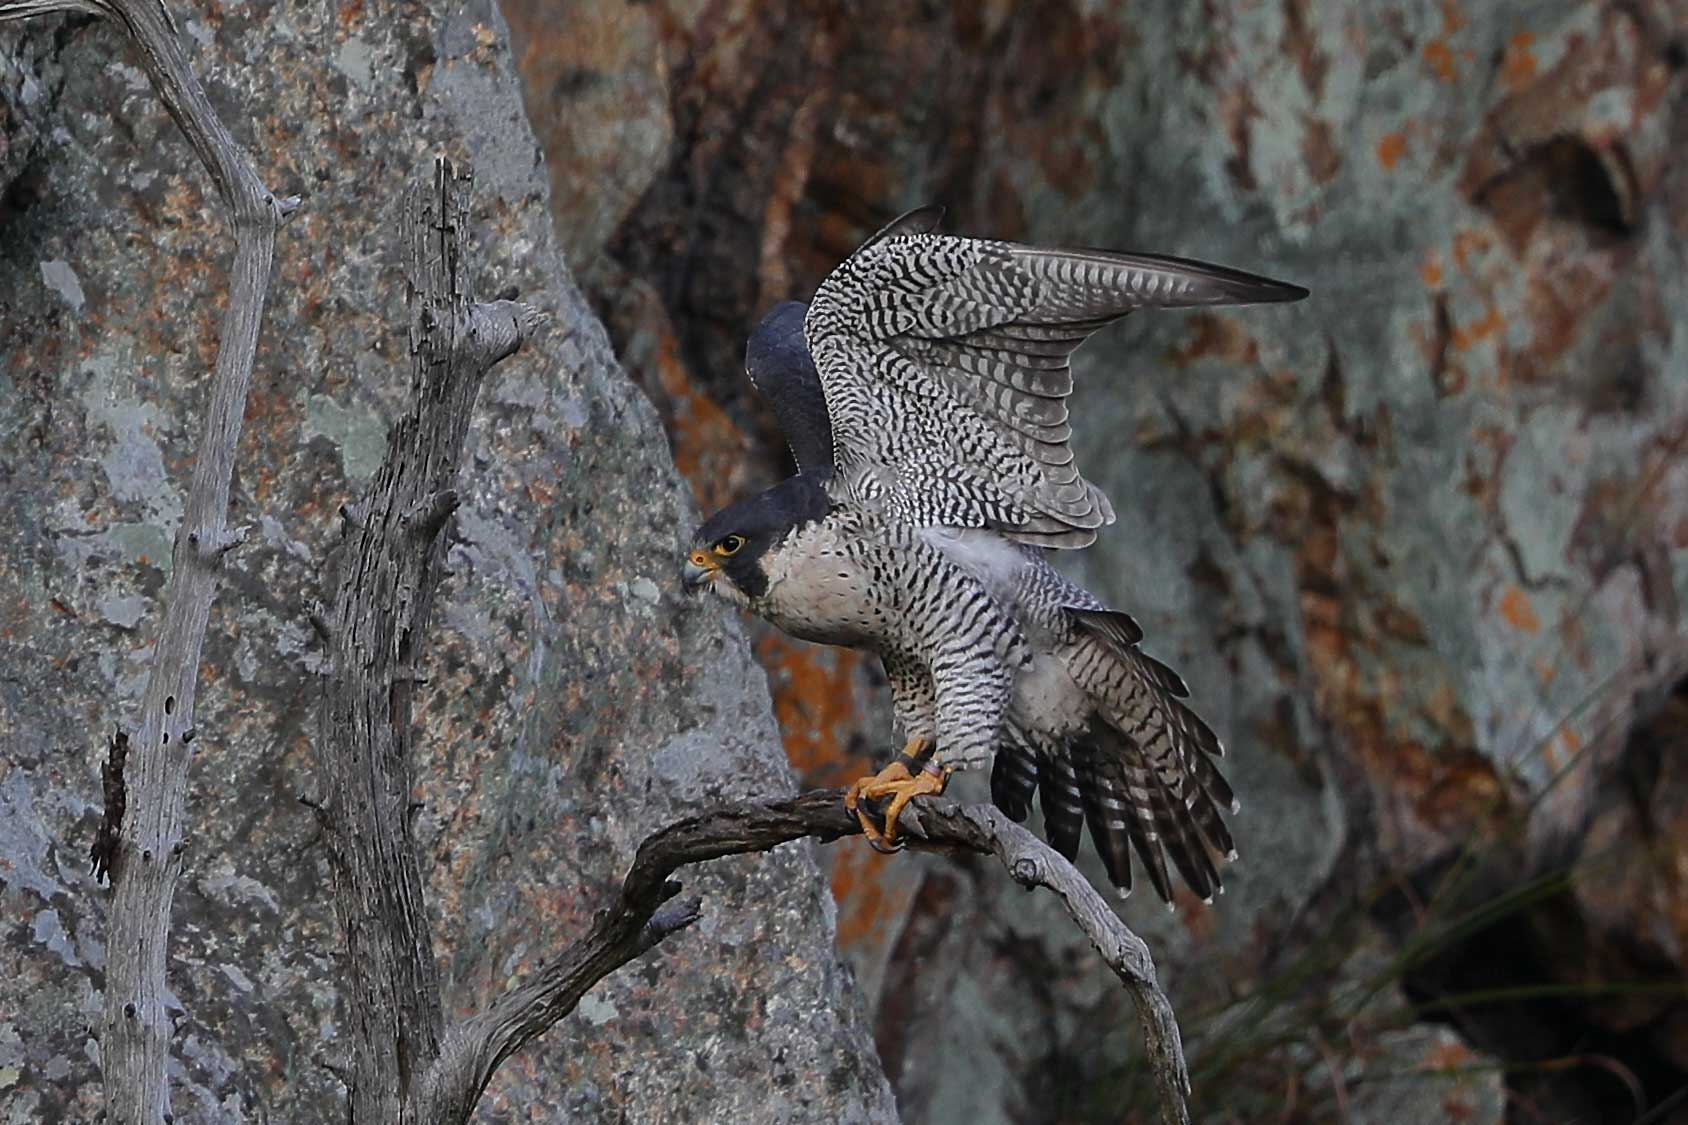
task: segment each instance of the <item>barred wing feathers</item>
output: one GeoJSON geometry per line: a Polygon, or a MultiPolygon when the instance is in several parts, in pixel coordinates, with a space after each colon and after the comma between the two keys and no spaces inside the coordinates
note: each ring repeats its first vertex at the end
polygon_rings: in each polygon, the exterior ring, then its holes
{"type": "Polygon", "coordinates": [[[1298,287],[1211,265],[1167,257],[1086,250],[1054,250],[902,230],[922,227],[920,223],[891,226],[831,273],[808,310],[804,332],[820,378],[832,426],[834,464],[845,491],[859,501],[880,506],[891,516],[921,525],[991,528],[1033,545],[1070,548],[1088,545],[1115,514],[1106,497],[1083,477],[1074,463],[1067,400],[1073,388],[1069,357],[1094,331],[1138,309],[1299,300],[1306,292],[1298,287]]]}

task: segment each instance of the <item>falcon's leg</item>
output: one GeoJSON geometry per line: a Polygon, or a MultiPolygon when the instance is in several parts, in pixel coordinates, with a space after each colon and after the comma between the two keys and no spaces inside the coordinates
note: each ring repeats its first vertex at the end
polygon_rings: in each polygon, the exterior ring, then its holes
{"type": "Polygon", "coordinates": [[[880,654],[890,684],[897,723],[908,739],[900,756],[876,775],[859,779],[846,790],[845,801],[847,808],[856,815],[871,845],[880,852],[894,852],[895,822],[908,801],[896,802],[899,789],[917,781],[937,746],[936,700],[931,676],[924,661],[912,652],[892,647],[880,654]],[[887,830],[883,832],[857,804],[861,798],[875,799],[884,796],[892,796],[894,812],[889,812],[885,819],[887,830]]]}
{"type": "MultiPolygon", "coordinates": [[[[898,817],[913,797],[943,793],[952,769],[929,760],[937,739],[920,733],[934,726],[944,739],[946,758],[963,768],[989,760],[1000,733],[1014,682],[1008,660],[1024,660],[1024,646],[1010,619],[999,621],[1000,629],[990,628],[988,617],[985,629],[946,631],[933,643],[930,665],[891,654],[884,659],[900,719],[912,735],[903,755],[874,778],[858,781],[846,795],[846,806],[856,813],[871,844],[880,852],[894,850],[898,817]],[[883,832],[877,832],[857,806],[858,799],[891,796],[883,832]]],[[[985,598],[982,588],[974,592],[985,598]]]]}
{"type": "Polygon", "coordinates": [[[874,776],[859,779],[846,790],[844,799],[847,808],[856,815],[871,846],[885,854],[900,850],[896,844],[897,822],[903,810],[914,797],[942,793],[947,785],[949,770],[940,767],[931,759],[936,744],[929,738],[917,736],[909,741],[898,758],[874,776]],[[860,806],[861,799],[875,800],[887,796],[893,798],[884,815],[885,830],[878,829],[860,806]]]}

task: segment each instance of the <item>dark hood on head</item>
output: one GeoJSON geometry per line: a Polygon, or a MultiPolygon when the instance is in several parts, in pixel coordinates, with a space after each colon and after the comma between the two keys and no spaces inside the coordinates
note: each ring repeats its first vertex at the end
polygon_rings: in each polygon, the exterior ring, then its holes
{"type": "Polygon", "coordinates": [[[827,514],[829,503],[821,480],[810,474],[798,474],[755,495],[736,502],[712,515],[696,532],[693,543],[697,546],[710,546],[729,534],[737,534],[753,541],[760,537],[782,538],[796,527],[820,519],[827,514]]]}
{"type": "Polygon", "coordinates": [[[712,515],[696,532],[693,539],[694,548],[710,549],[730,534],[742,537],[746,543],[735,554],[722,560],[719,568],[738,588],[751,597],[758,597],[766,592],[768,584],[761,562],[767,552],[780,544],[796,528],[823,518],[828,512],[830,504],[821,479],[814,474],[798,474],[758,494],[739,501],[712,515]]]}

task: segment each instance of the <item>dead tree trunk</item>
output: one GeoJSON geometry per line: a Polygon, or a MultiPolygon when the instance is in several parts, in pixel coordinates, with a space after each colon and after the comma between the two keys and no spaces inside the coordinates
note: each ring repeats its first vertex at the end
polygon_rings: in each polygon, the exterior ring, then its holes
{"type": "Polygon", "coordinates": [[[467,261],[468,174],[437,160],[429,183],[410,192],[402,216],[409,303],[413,406],[392,431],[387,454],[366,495],[344,513],[345,542],[334,609],[323,625],[335,665],[322,702],[317,750],[325,790],[319,813],[327,829],[335,881],[335,907],[343,935],[353,1060],[347,1077],[353,1120],[390,1122],[440,1120],[415,1116],[412,1094],[415,1081],[440,1054],[443,1016],[420,865],[411,830],[412,707],[434,595],[442,575],[446,527],[458,503],[454,485],[475,400],[487,370],[517,349],[539,320],[533,308],[512,302],[474,303],[467,261]]]}
{"type": "Polygon", "coordinates": [[[110,1118],[121,1123],[171,1121],[167,1071],[173,1027],[166,976],[170,917],[187,834],[186,796],[201,653],[222,559],[245,535],[226,526],[231,476],[269,282],[276,231],[300,201],[272,196],[213,109],[181,47],[178,30],[160,0],[0,0],[0,21],[65,10],[110,18],[125,30],[153,87],[205,166],[231,219],[235,242],[229,294],[192,481],[175,536],[165,610],[136,731],[114,739],[107,792],[107,819],[94,861],[114,879],[100,1045],[110,1118]]]}

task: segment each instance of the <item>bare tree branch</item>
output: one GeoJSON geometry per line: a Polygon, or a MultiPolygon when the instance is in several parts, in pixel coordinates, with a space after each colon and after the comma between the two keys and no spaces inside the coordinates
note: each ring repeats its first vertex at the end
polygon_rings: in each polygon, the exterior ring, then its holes
{"type": "MultiPolygon", "coordinates": [[[[436,1122],[464,1122],[499,1064],[572,1011],[592,985],[698,918],[699,900],[676,898],[682,887],[670,878],[680,867],[730,855],[765,851],[803,837],[829,841],[861,832],[858,822],[844,807],[842,789],[809,791],[792,800],[733,804],[668,825],[643,841],[614,904],[598,915],[589,933],[483,1012],[448,1029],[438,1059],[416,1095],[415,1119],[436,1122]]],[[[1189,1080],[1173,1008],[1159,985],[1148,948],[1121,920],[1072,864],[992,805],[964,806],[927,799],[916,802],[901,820],[910,847],[931,850],[960,850],[996,856],[1016,881],[1029,888],[1042,885],[1054,892],[1135,1001],[1159,1093],[1162,1119],[1169,1125],[1187,1124],[1189,1080]]]]}
{"type": "Polygon", "coordinates": [[[533,309],[510,301],[474,304],[466,260],[469,175],[437,160],[430,182],[407,195],[402,222],[411,309],[412,407],[393,429],[385,457],[365,497],[347,511],[338,595],[331,615],[320,625],[336,667],[325,688],[317,750],[325,795],[317,810],[326,828],[335,883],[335,907],[345,943],[345,996],[353,1045],[348,1090],[352,1120],[390,1123],[437,1120],[414,1114],[411,1089],[437,1058],[444,1023],[419,859],[412,833],[412,706],[433,598],[442,573],[446,539],[441,534],[458,504],[455,481],[474,402],[486,371],[518,347],[540,321],[533,309]]]}
{"type": "Polygon", "coordinates": [[[222,556],[240,538],[225,527],[230,480],[269,281],[275,232],[299,201],[273,197],[212,108],[182,49],[178,31],[160,0],[0,0],[0,21],[54,12],[80,12],[108,17],[125,28],[157,93],[203,163],[232,219],[236,243],[228,301],[193,477],[175,539],[165,611],[123,786],[127,799],[116,806],[124,820],[103,854],[115,880],[108,949],[101,1056],[110,1118],[124,1123],[170,1120],[167,1068],[172,1022],[166,1007],[166,967],[170,913],[181,864],[190,737],[200,657],[222,556]]]}

